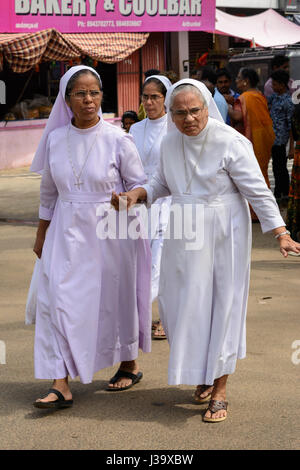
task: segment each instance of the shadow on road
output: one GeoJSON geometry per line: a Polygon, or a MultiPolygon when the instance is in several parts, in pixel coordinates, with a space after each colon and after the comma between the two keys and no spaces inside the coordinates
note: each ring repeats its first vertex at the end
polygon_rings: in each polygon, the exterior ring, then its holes
{"type": "Polygon", "coordinates": [[[50,386],[39,383],[0,383],[0,395],[6,398],[4,407],[0,408],[0,416],[9,416],[18,411],[25,411],[25,420],[42,420],[51,417],[67,417],[97,420],[101,423],[106,421],[135,422],[156,422],[163,426],[176,428],[185,423],[192,417],[201,414],[202,408],[204,413],[207,405],[200,406],[193,403],[192,389],[184,390],[176,388],[138,389],[142,384],[137,385],[134,389],[123,392],[106,392],[107,381],[99,380],[87,385],[77,382],[71,383],[74,402],[73,408],[60,410],[39,410],[34,408],[32,404],[36,398],[43,397],[50,386]]]}

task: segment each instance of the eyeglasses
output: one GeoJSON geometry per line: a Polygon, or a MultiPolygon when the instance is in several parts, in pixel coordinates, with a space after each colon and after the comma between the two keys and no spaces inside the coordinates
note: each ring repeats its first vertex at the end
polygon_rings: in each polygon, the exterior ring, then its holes
{"type": "Polygon", "coordinates": [[[164,98],[164,96],[162,95],[155,95],[157,94],[150,95],[142,94],[141,98],[143,102],[144,101],[148,101],[149,98],[151,100],[149,101],[155,102],[159,100],[164,98]]]}
{"type": "Polygon", "coordinates": [[[101,91],[97,90],[80,90],[73,93],[70,93],[69,96],[73,96],[76,98],[74,99],[82,100],[86,98],[88,94],[89,95],[90,95],[92,99],[96,99],[100,97],[101,93],[101,91]]]}
{"type": "Polygon", "coordinates": [[[171,109],[172,114],[179,120],[183,120],[187,118],[188,115],[190,115],[194,118],[195,118],[199,117],[204,108],[205,107],[199,108],[200,107],[196,107],[194,108],[187,110],[189,111],[179,110],[173,110],[171,109]]]}

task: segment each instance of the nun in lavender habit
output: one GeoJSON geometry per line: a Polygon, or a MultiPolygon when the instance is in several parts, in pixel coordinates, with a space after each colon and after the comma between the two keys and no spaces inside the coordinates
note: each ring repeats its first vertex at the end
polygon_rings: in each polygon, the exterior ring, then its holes
{"type": "Polygon", "coordinates": [[[40,408],[59,408],[72,406],[73,399],[67,378],[79,377],[82,383],[90,383],[97,371],[121,362],[120,368],[107,387],[107,391],[118,391],[127,389],[139,382],[142,376],[136,361],[140,347],[144,352],[151,352],[151,253],[148,240],[143,237],[120,239],[117,228],[116,237],[99,236],[99,225],[110,211],[115,212],[110,205],[111,193],[137,188],[147,181],[140,158],[131,137],[113,125],[104,122],[101,111],[102,85],[100,77],[95,70],[85,66],[77,66],[70,68],[60,81],[60,90],[31,167],[31,171],[42,173],[40,192],[39,224],[34,249],[40,261],[37,291],[35,342],[35,378],[55,380],[46,396],[35,401],[34,406],[40,408]]]}

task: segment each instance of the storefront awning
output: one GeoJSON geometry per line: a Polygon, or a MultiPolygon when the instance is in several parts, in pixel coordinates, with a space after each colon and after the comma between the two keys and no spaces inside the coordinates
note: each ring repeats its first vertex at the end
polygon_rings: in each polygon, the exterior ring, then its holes
{"type": "Polygon", "coordinates": [[[215,33],[220,34],[224,34],[248,40],[253,42],[257,45],[264,47],[270,47],[290,45],[300,42],[300,26],[297,25],[286,19],[278,13],[271,9],[256,15],[242,17],[225,13],[223,11],[216,9],[216,16],[215,33]]]}
{"type": "Polygon", "coordinates": [[[4,57],[13,72],[23,73],[29,70],[37,64],[43,61],[44,62],[55,60],[65,61],[74,59],[79,57],[85,55],[102,62],[111,63],[115,63],[123,60],[145,44],[149,36],[149,33],[96,33],[74,34],[62,34],[54,29],[48,29],[35,33],[30,33],[26,34],[22,33],[0,34],[0,70],[2,70],[4,57]]]}

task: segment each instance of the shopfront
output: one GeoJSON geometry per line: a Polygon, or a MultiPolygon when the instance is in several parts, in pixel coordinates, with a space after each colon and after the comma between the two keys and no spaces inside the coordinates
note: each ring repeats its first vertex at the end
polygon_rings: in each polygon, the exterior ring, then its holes
{"type": "Polygon", "coordinates": [[[211,30],[215,12],[215,2],[210,0],[141,0],[137,1],[125,0],[98,1],[94,0],[70,1],[58,0],[5,0],[0,17],[0,82],[5,86],[5,101],[1,100],[0,113],[0,169],[30,164],[57,93],[60,78],[70,66],[81,63],[94,67],[102,77],[104,92],[103,107],[104,117],[115,124],[119,123],[122,115],[127,109],[138,110],[141,85],[144,78],[143,72],[151,68],[166,71],[169,62],[167,45],[170,41],[170,31],[211,30]]]}

